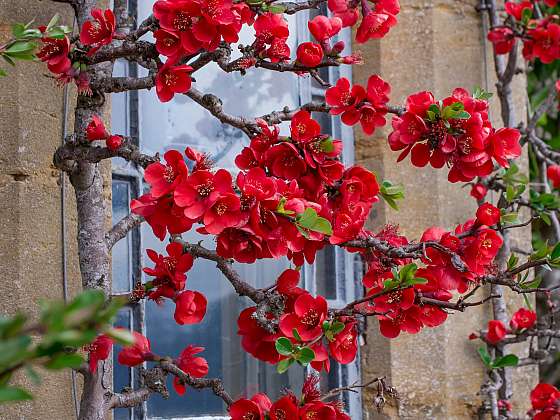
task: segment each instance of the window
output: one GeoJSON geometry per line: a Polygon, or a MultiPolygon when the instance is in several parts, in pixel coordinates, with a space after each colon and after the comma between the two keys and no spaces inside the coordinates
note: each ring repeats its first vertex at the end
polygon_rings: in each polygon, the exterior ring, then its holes
{"type": "MultiPolygon", "coordinates": [[[[222,376],[226,389],[234,396],[264,392],[275,398],[287,386],[298,392],[305,376],[301,367],[293,365],[285,375],[277,375],[275,367],[254,359],[242,350],[237,333],[237,315],[249,302],[238,297],[212,262],[199,259],[187,274],[187,287],[205,294],[208,299],[208,313],[201,324],[180,327],[173,320],[173,303],[158,305],[153,302],[137,304],[120,312],[118,321],[120,325],[141,330],[151,339],[154,353],[175,356],[189,344],[205,346],[203,356],[209,361],[209,376],[222,376]]],[[[241,131],[221,123],[188,98],[179,96],[169,103],[160,104],[153,91],[113,95],[113,130],[138,137],[140,146],[145,153],[162,153],[170,149],[184,150],[188,146],[211,155],[217,166],[235,172],[234,157],[248,143],[248,139],[241,131]]],[[[239,73],[223,74],[214,63],[196,73],[196,88],[205,93],[212,93],[222,98],[225,111],[238,115],[259,115],[288,106],[292,108],[324,95],[324,88],[308,79],[289,74],[255,70],[242,77],[239,73]]],[[[353,256],[329,246],[319,253],[315,266],[305,266],[303,275],[306,288],[312,292],[324,294],[332,306],[342,306],[344,301],[354,299],[360,288],[354,285],[353,256]]],[[[180,398],[172,391],[168,401],[156,395],[142,409],[124,410],[116,414],[117,419],[148,419],[223,418],[225,411],[223,403],[210,392],[189,390],[180,398]]],[[[143,225],[136,241],[133,235],[120,243],[113,256],[114,293],[122,293],[128,291],[139,278],[142,249],[151,248],[163,254],[166,245],[154,237],[149,226],[143,225]]],[[[116,222],[127,209],[126,201],[142,191],[141,175],[135,168],[119,159],[114,159],[113,216],[116,222]]],[[[244,279],[256,287],[268,286],[288,265],[288,260],[268,260],[252,265],[237,264],[236,268],[244,279]]],[[[336,123],[326,113],[315,116],[321,122],[324,132],[345,141],[344,161],[351,164],[353,158],[352,129],[336,123]]],[[[359,379],[358,360],[354,365],[342,366],[332,362],[331,373],[322,380],[330,388],[352,383],[359,379]]],[[[115,371],[115,387],[135,386],[134,372],[118,367],[115,371]]],[[[361,396],[353,394],[343,396],[353,419],[361,419],[361,396]]],[[[151,12],[153,0],[138,0],[137,14],[140,20],[151,12]]],[[[296,32],[307,34],[307,18],[289,16],[291,28],[302,28],[296,32]]],[[[202,239],[207,247],[214,248],[213,241],[194,232],[188,232],[182,236],[193,243],[202,239]]],[[[336,80],[345,69],[328,68],[321,71],[323,80],[336,80]]],[[[116,72],[120,75],[143,73],[132,66],[117,62],[116,72]]],[[[252,37],[252,29],[241,33],[240,43],[248,43],[252,37]]],[[[288,42],[293,51],[299,40],[294,33],[288,42]]],[[[287,123],[280,129],[286,133],[287,123]]]]}

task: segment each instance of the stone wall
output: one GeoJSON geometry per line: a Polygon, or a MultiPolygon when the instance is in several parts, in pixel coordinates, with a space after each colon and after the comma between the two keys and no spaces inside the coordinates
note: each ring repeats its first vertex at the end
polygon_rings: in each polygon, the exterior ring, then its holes
{"type": "MultiPolygon", "coordinates": [[[[63,299],[62,273],[61,192],[61,174],[51,165],[53,152],[62,140],[63,89],[59,88],[42,63],[27,63],[13,68],[7,68],[9,76],[0,80],[0,271],[3,277],[0,283],[0,313],[11,314],[18,310],[37,316],[40,300],[63,299]]],[[[0,418],[8,420],[23,419],[71,419],[74,414],[69,370],[59,373],[44,375],[42,384],[38,386],[26,382],[22,383],[33,391],[37,398],[33,401],[0,407],[0,418]]],[[[59,3],[35,0],[18,1],[0,0],[0,41],[8,38],[13,23],[33,20],[39,24],[46,24],[56,12],[64,14],[66,24],[71,24],[70,9],[59,3]]],[[[68,284],[71,296],[76,293],[80,284],[76,250],[76,220],[73,190],[66,179],[66,235],[68,284]]]]}
{"type": "MultiPolygon", "coordinates": [[[[467,340],[469,334],[485,325],[491,314],[488,308],[477,307],[448,317],[444,325],[434,329],[425,328],[417,335],[402,334],[398,339],[387,340],[379,334],[377,322],[369,319],[362,355],[363,379],[386,375],[402,396],[398,405],[389,407],[379,416],[372,407],[372,394],[365,395],[364,410],[366,419],[389,418],[416,419],[463,419],[476,417],[476,411],[481,402],[477,394],[485,373],[475,350],[481,343],[467,340]]],[[[487,74],[489,78],[489,90],[495,92],[492,79],[494,71],[490,45],[486,51],[488,67],[486,72],[481,16],[475,10],[476,0],[401,0],[401,12],[398,18],[399,23],[382,41],[353,46],[364,54],[366,65],[354,67],[354,82],[365,84],[370,74],[378,74],[392,85],[391,104],[402,104],[409,94],[424,90],[431,90],[437,98],[448,96],[455,87],[464,87],[471,90],[476,86],[485,87],[487,74]]],[[[380,178],[404,184],[406,197],[398,213],[381,203],[371,218],[370,227],[375,230],[387,223],[400,224],[402,233],[411,238],[418,239],[425,228],[436,225],[449,229],[475,215],[476,203],[460,185],[447,182],[447,171],[412,167],[408,159],[396,165],[397,153],[390,150],[386,139],[391,130],[390,121],[385,128],[379,130],[372,136],[365,136],[359,129],[355,130],[356,142],[356,160],[376,172],[380,178]]],[[[516,373],[517,386],[513,408],[521,415],[527,410],[529,386],[537,381],[535,368],[525,368],[516,373]]],[[[518,78],[517,93],[518,116],[525,116],[524,97],[524,79],[518,78]]],[[[492,103],[492,119],[498,126],[502,126],[497,105],[492,103]]],[[[518,239],[527,243],[531,233],[527,231],[518,239]]],[[[517,300],[509,306],[516,307],[521,303],[517,300]]]]}

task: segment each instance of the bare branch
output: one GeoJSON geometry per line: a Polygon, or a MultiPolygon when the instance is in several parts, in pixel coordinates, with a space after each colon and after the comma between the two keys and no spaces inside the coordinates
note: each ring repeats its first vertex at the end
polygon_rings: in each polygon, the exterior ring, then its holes
{"type": "Polygon", "coordinates": [[[126,237],[129,232],[140,225],[145,219],[141,216],[133,213],[130,213],[113,226],[111,230],[106,234],[105,239],[106,245],[108,249],[112,249],[112,248],[117,242],[126,237]]]}

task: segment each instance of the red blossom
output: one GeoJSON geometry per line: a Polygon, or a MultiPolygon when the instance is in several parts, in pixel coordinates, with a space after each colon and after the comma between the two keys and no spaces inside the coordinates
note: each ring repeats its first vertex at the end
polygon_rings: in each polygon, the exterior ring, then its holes
{"type": "Polygon", "coordinates": [[[175,298],[175,302],[176,306],[174,316],[175,321],[180,325],[191,324],[195,324],[201,322],[205,315],[207,306],[207,301],[204,295],[198,292],[189,290],[181,293],[175,298]]]}
{"type": "Polygon", "coordinates": [[[315,39],[321,43],[333,37],[339,33],[342,27],[342,21],[339,17],[335,17],[329,18],[323,15],[319,15],[308,22],[308,27],[310,32],[315,39]]]}
{"type": "MultiPolygon", "coordinates": [[[[195,347],[189,344],[181,353],[175,362],[176,364],[182,371],[195,378],[202,378],[208,374],[208,363],[203,357],[195,356],[197,354],[205,350],[203,347],[195,347]]],[[[186,392],[186,387],[177,376],[173,378],[173,386],[178,395],[182,395],[186,392]]]]}
{"type": "Polygon", "coordinates": [[[131,331],[134,337],[134,342],[132,345],[124,347],[118,354],[118,362],[123,365],[129,366],[131,367],[136,366],[150,359],[152,356],[150,345],[150,341],[145,337],[141,334],[135,331],[131,331]]]}
{"type": "Polygon", "coordinates": [[[505,11],[514,18],[519,21],[522,20],[522,16],[525,9],[532,11],[533,9],[533,5],[531,1],[524,0],[518,3],[515,1],[505,1],[505,11]]]}
{"type": "Polygon", "coordinates": [[[107,9],[103,11],[99,9],[92,9],[91,16],[95,19],[86,21],[82,27],[80,34],[80,42],[83,44],[91,47],[87,54],[91,56],[100,48],[111,43],[115,32],[116,26],[115,17],[111,9],[107,9]]]}
{"type": "Polygon", "coordinates": [[[174,202],[179,206],[183,208],[183,212],[186,217],[194,220],[199,218],[205,214],[219,198],[223,194],[232,192],[232,181],[231,174],[224,169],[220,169],[214,174],[209,171],[203,170],[196,171],[191,174],[176,187],[174,194],[174,202]]]}
{"type": "Polygon", "coordinates": [[[249,419],[254,420],[260,420],[264,419],[263,413],[258,405],[254,401],[242,398],[237,400],[232,404],[229,407],[228,411],[230,415],[232,420],[245,420],[249,419]]]}
{"type": "Polygon", "coordinates": [[[547,177],[551,182],[554,189],[559,189],[560,187],[560,165],[549,165],[547,168],[547,177]]]}
{"type": "Polygon", "coordinates": [[[498,27],[490,30],[487,35],[487,39],[493,44],[495,53],[499,55],[508,54],[512,49],[515,43],[515,37],[513,32],[510,28],[504,27],[498,27]]]}
{"type": "Polygon", "coordinates": [[[188,174],[188,170],[183,157],[182,154],[175,150],[171,150],[164,153],[165,164],[158,162],[150,164],[146,169],[144,175],[145,180],[151,187],[150,191],[152,196],[157,198],[172,192],[175,188],[188,174]]]}
{"type": "Polygon", "coordinates": [[[306,42],[299,45],[296,52],[298,62],[307,67],[315,67],[319,65],[322,61],[323,57],[323,51],[320,45],[312,42],[306,42]]]}
{"type": "MultiPolygon", "coordinates": [[[[536,410],[541,410],[549,408],[553,408],[560,397],[560,392],[555,386],[548,384],[544,383],[540,383],[531,391],[530,396],[532,408],[536,410]]],[[[555,409],[558,409],[557,405],[555,409]]]]}
{"type": "Polygon", "coordinates": [[[479,201],[484,199],[486,195],[488,190],[484,185],[480,183],[475,183],[472,187],[470,194],[472,197],[479,201]]]}
{"type": "Polygon", "coordinates": [[[156,76],[155,83],[157,96],[161,102],[167,102],[173,99],[174,95],[178,93],[185,93],[190,90],[192,81],[190,73],[193,69],[187,65],[174,65],[174,60],[169,59],[159,70],[156,76]]]}
{"type": "Polygon", "coordinates": [[[521,154],[521,146],[519,142],[521,135],[519,130],[511,128],[501,128],[492,133],[489,137],[488,141],[492,150],[492,157],[503,167],[509,167],[509,163],[508,160],[518,158],[521,154]]]}
{"type": "MultiPolygon", "coordinates": [[[[279,335],[271,333],[263,328],[253,317],[256,307],[251,307],[242,311],[239,316],[237,323],[238,327],[238,334],[242,337],[241,344],[244,350],[256,358],[273,364],[277,363],[281,357],[277,352],[275,348],[275,342],[279,335]]],[[[272,319],[272,315],[268,316],[272,319]]]]}
{"type": "Polygon", "coordinates": [[[123,137],[118,135],[111,135],[106,141],[106,145],[108,149],[112,151],[116,151],[121,148],[124,142],[123,137]]]}
{"type": "Polygon", "coordinates": [[[513,315],[510,321],[510,327],[514,330],[518,330],[532,328],[535,324],[537,320],[537,316],[535,312],[531,310],[523,308],[519,308],[513,315]]]}
{"type": "Polygon", "coordinates": [[[91,122],[88,125],[86,129],[86,135],[88,140],[91,141],[99,140],[103,140],[109,137],[109,135],[101,118],[97,115],[93,115],[91,122]]]}
{"type": "Polygon", "coordinates": [[[292,143],[284,142],[271,147],[266,153],[265,158],[266,164],[269,168],[274,176],[289,180],[299,178],[306,172],[307,166],[303,158],[296,147],[292,143]]]}
{"type": "Polygon", "coordinates": [[[70,50],[70,41],[66,35],[62,38],[51,38],[45,37],[41,38],[42,47],[36,55],[42,62],[46,62],[50,72],[57,74],[63,74],[71,69],[72,63],[68,57],[70,50]]]}
{"type": "Polygon", "coordinates": [[[287,420],[291,419],[295,420],[299,418],[298,413],[298,408],[297,403],[293,395],[287,395],[274,402],[272,405],[269,412],[270,420],[287,420]]]}
{"type": "Polygon", "coordinates": [[[355,359],[357,352],[357,336],[358,334],[355,322],[348,322],[342,331],[335,336],[334,340],[329,343],[329,351],[333,358],[338,362],[342,364],[346,364],[350,363],[355,359]]]}
{"type": "Polygon", "coordinates": [[[505,326],[503,322],[498,320],[492,320],[488,322],[488,330],[486,336],[486,340],[490,343],[494,345],[498,343],[504,339],[506,335],[507,331],[505,326]]]}
{"type": "Polygon", "coordinates": [[[299,296],[296,300],[294,304],[293,312],[286,314],[281,317],[279,327],[283,334],[288,337],[293,338],[294,336],[293,330],[296,329],[299,335],[303,341],[309,341],[314,339],[322,333],[322,324],[327,315],[327,304],[325,299],[320,296],[313,298],[310,294],[306,293],[299,296]]]}
{"type": "Polygon", "coordinates": [[[97,369],[98,362],[102,360],[106,360],[109,356],[113,344],[113,340],[109,337],[103,334],[98,336],[93,342],[86,347],[86,349],[89,353],[89,368],[90,372],[95,373],[97,369]]]}
{"type": "Polygon", "coordinates": [[[500,215],[500,211],[501,210],[489,203],[483,203],[478,209],[476,213],[476,220],[479,225],[493,226],[499,223],[501,214],[500,215]]]}
{"type": "Polygon", "coordinates": [[[389,31],[397,23],[396,19],[393,15],[386,13],[379,13],[371,12],[364,16],[360,25],[357,30],[356,39],[357,43],[364,43],[371,39],[378,39],[384,37],[389,31]]]}

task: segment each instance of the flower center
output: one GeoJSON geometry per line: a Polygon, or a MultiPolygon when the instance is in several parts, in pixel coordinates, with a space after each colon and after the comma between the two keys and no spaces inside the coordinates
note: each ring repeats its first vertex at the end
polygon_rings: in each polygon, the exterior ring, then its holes
{"type": "Polygon", "coordinates": [[[319,314],[314,309],[310,309],[310,310],[306,312],[304,316],[301,318],[301,322],[307,326],[310,327],[315,327],[317,324],[319,320],[319,314]]]}
{"type": "Polygon", "coordinates": [[[172,166],[166,166],[164,172],[163,176],[165,180],[169,183],[171,183],[175,180],[176,176],[176,175],[172,166]]]}
{"type": "Polygon", "coordinates": [[[219,216],[221,216],[227,212],[228,208],[227,204],[226,204],[222,202],[217,205],[215,209],[215,213],[219,216]]]}
{"type": "Polygon", "coordinates": [[[185,31],[189,30],[193,22],[191,16],[190,17],[187,13],[180,11],[176,14],[176,15],[173,21],[173,25],[175,29],[181,31],[185,31]]]}
{"type": "Polygon", "coordinates": [[[177,260],[173,257],[166,257],[163,259],[163,263],[168,271],[173,271],[175,268],[177,264],[177,260]]]}
{"type": "Polygon", "coordinates": [[[209,196],[210,194],[214,189],[214,187],[212,181],[209,181],[206,183],[198,186],[197,191],[200,197],[205,198],[209,196]]]}
{"type": "Polygon", "coordinates": [[[176,83],[178,78],[175,74],[170,72],[166,72],[163,77],[165,85],[169,87],[174,86],[176,83]]]}

